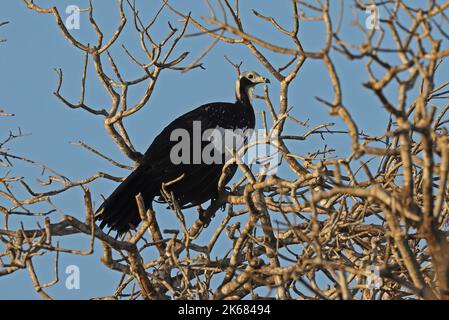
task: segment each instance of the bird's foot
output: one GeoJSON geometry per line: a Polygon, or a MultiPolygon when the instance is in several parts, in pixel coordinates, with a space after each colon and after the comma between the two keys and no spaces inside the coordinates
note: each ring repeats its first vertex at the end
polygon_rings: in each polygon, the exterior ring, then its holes
{"type": "Polygon", "coordinates": [[[197,207],[198,214],[199,216],[199,220],[203,223],[205,228],[207,228],[211,221],[211,220],[215,215],[213,212],[212,216],[208,211],[208,210],[203,209],[201,205],[200,205],[198,206],[197,207]]]}

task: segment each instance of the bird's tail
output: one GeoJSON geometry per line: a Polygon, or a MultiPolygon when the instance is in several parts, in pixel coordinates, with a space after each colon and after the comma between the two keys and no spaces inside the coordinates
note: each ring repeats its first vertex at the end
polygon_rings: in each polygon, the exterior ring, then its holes
{"type": "Polygon", "coordinates": [[[108,227],[111,230],[117,231],[118,235],[125,233],[131,229],[135,229],[141,221],[136,200],[136,196],[141,193],[144,200],[145,206],[147,209],[151,204],[152,200],[156,194],[158,187],[147,175],[141,173],[140,167],[139,167],[131,173],[114,191],[103,203],[96,212],[96,220],[101,221],[100,228],[108,227]]]}

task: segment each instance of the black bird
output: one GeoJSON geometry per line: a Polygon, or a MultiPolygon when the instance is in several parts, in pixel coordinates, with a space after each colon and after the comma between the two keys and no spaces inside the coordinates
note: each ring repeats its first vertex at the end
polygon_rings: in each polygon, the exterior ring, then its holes
{"type": "MultiPolygon", "coordinates": [[[[171,141],[171,133],[178,129],[185,129],[192,137],[195,124],[200,123],[202,133],[208,129],[220,128],[233,130],[240,129],[255,129],[255,115],[251,104],[253,87],[260,83],[270,83],[268,79],[252,71],[245,71],[237,78],[235,91],[236,103],[216,102],[203,105],[181,116],[173,121],[157,136],[144,155],[143,159],[135,170],[129,175],[101,205],[96,214],[96,219],[101,221],[100,225],[101,229],[106,226],[115,231],[120,235],[137,227],[141,220],[137,207],[136,196],[141,192],[146,208],[152,207],[152,200],[156,197],[163,201],[161,195],[161,188],[163,183],[170,184],[165,189],[171,193],[181,208],[198,206],[207,201],[216,198],[218,191],[218,184],[225,163],[204,163],[203,161],[177,164],[171,159],[171,151],[178,141],[171,141]]],[[[238,165],[232,164],[229,168],[229,173],[226,178],[225,183],[229,182],[236,171],[238,165]]],[[[190,144],[190,155],[198,151],[190,144]]],[[[201,142],[201,150],[209,143],[201,142]]]]}

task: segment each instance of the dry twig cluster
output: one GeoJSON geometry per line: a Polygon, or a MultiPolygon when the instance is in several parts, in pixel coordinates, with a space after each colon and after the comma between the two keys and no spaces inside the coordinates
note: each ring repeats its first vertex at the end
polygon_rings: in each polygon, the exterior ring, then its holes
{"type": "MultiPolygon", "coordinates": [[[[67,41],[85,54],[81,95],[78,103],[68,101],[62,94],[63,72],[58,70],[59,83],[55,93],[63,104],[101,118],[110,137],[125,155],[137,164],[143,155],[134,148],[123,123],[124,119],[139,112],[149,101],[160,75],[167,70],[185,71],[202,67],[201,60],[217,42],[246,47],[281,87],[277,94],[265,90],[263,98],[268,111],[261,116],[268,138],[277,137],[276,143],[289,174],[266,176],[253,171],[251,166],[240,164],[241,179],[228,190],[223,189],[220,199],[207,209],[210,217],[225,204],[228,210],[216,231],[206,228],[202,219],[185,226],[182,210],[176,209],[179,219],[178,232],[166,233],[158,227],[158,213],[144,209],[142,198],[137,197],[143,222],[137,230],[118,241],[94,226],[92,202],[88,186],[94,180],[104,178],[116,181],[121,179],[102,172],[81,181],[74,182],[42,165],[12,154],[3,147],[17,136],[12,134],[0,146],[1,155],[5,162],[27,161],[51,173],[42,185],[55,187],[52,191],[35,192],[22,177],[2,177],[0,195],[10,204],[0,207],[3,217],[0,233],[3,251],[0,255],[0,277],[26,267],[37,291],[45,298],[51,298],[44,289],[58,282],[56,261],[56,279],[50,283],[41,284],[34,270],[33,257],[52,251],[76,254],[92,254],[95,240],[103,244],[102,264],[124,275],[110,298],[179,299],[232,299],[270,297],[281,299],[399,299],[404,298],[449,299],[449,244],[447,239],[449,150],[447,126],[449,82],[436,83],[437,74],[449,55],[448,1],[425,1],[413,3],[397,0],[383,1],[376,6],[384,13],[376,29],[354,22],[353,29],[364,37],[360,44],[348,42],[341,31],[343,1],[291,1],[291,12],[286,13],[282,21],[256,10],[251,13],[291,43],[283,46],[247,32],[239,11],[239,1],[219,0],[218,14],[207,0],[212,15],[202,20],[181,12],[170,2],[161,2],[161,9],[151,21],[143,21],[134,2],[120,0],[118,5],[121,20],[111,39],[104,39],[91,4],[88,9],[89,19],[98,40],[94,45],[81,43],[66,29],[58,9],[41,7],[32,1],[26,1],[29,10],[53,16],[67,41]],[[301,133],[304,124],[289,114],[289,106],[298,103],[289,100],[289,88],[309,60],[319,61],[325,68],[332,87],[323,89],[334,93],[331,101],[317,96],[317,102],[326,106],[330,114],[341,119],[350,138],[352,153],[344,158],[323,150],[307,154],[300,152],[300,143],[316,134],[325,136],[337,132],[331,124],[320,125],[302,135],[284,135],[283,130],[288,124],[301,133]],[[365,63],[367,81],[363,84],[391,117],[382,135],[370,137],[355,123],[346,102],[335,58],[365,63]],[[115,45],[128,21],[124,6],[129,12],[147,61],[140,61],[124,46],[123,53],[142,71],[142,75],[131,80],[125,80],[108,49],[115,45]],[[52,198],[79,186],[84,190],[85,218],[83,222],[69,215],[58,216],[55,209],[49,212],[33,212],[28,206],[38,203],[52,204],[52,198]],[[86,71],[90,62],[110,99],[110,106],[100,109],[86,104],[86,71]],[[189,51],[173,56],[176,47],[181,47],[188,28],[212,38],[211,45],[190,63],[185,63],[189,51]],[[180,19],[180,28],[169,26],[166,38],[155,43],[151,28],[162,10],[169,10],[180,19]],[[304,47],[299,35],[302,24],[315,23],[318,32],[325,31],[325,39],[320,50],[310,51],[304,47]],[[78,233],[90,238],[91,247],[86,251],[61,248],[57,243],[57,238],[78,233]],[[9,227],[8,221],[12,215],[45,217],[43,225],[33,230],[9,227]],[[128,89],[144,82],[147,89],[137,104],[128,105],[128,89]],[[231,245],[217,257],[216,243],[220,237],[227,237],[231,245]],[[288,65],[278,66],[268,58],[272,52],[289,59],[288,65]],[[378,269],[381,283],[371,287],[369,281],[373,265],[378,269]],[[12,185],[23,186],[30,196],[24,198],[15,197],[12,185]],[[155,247],[160,257],[147,262],[145,251],[155,247]],[[197,238],[208,231],[210,235],[208,242],[200,243],[197,238]],[[114,74],[107,74],[104,65],[108,63],[114,74]]],[[[133,169],[104,155],[82,142],[83,147],[121,168],[133,169]]],[[[357,12],[364,13],[369,4],[356,0],[351,3],[357,12]]]]}

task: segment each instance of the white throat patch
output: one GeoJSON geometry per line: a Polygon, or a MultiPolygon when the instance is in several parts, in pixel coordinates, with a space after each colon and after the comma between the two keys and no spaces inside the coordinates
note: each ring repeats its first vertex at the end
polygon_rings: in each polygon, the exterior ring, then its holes
{"type": "MultiPolygon", "coordinates": [[[[246,89],[246,93],[251,103],[253,101],[254,95],[254,88],[255,87],[251,86],[246,89]]],[[[240,89],[240,80],[239,78],[236,82],[235,89],[236,95],[239,100],[241,100],[240,89]]]]}

